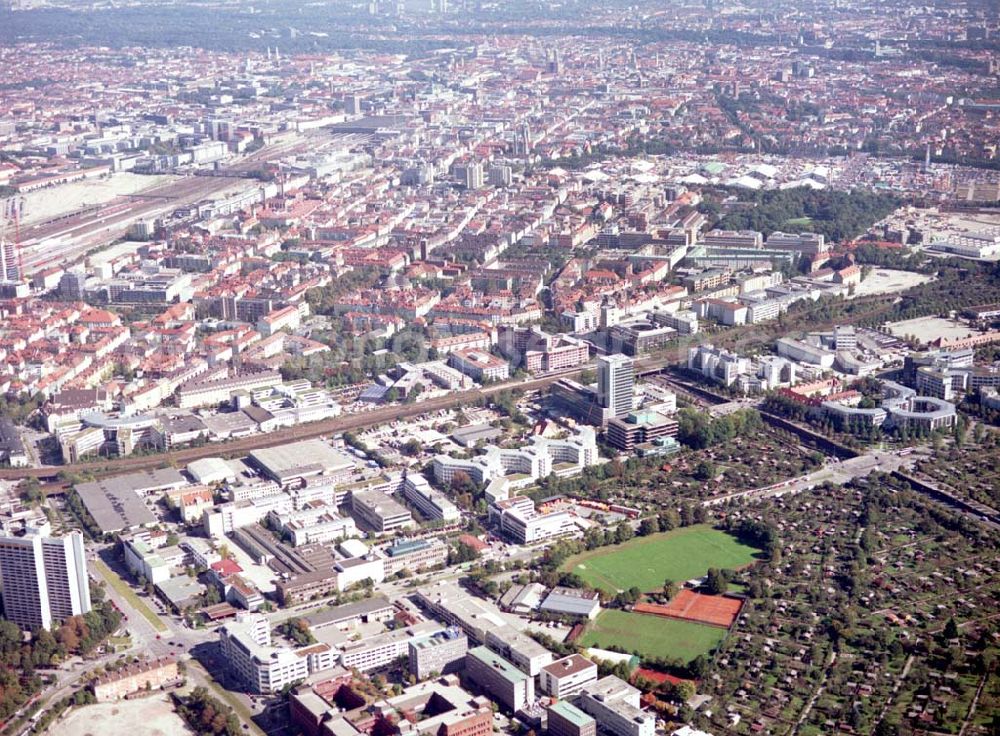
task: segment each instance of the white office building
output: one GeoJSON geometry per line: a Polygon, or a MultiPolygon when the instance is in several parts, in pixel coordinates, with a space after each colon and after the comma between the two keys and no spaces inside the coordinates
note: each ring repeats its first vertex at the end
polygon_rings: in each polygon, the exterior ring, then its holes
{"type": "Polygon", "coordinates": [[[137,577],[142,577],[148,582],[154,585],[164,582],[171,577],[170,568],[166,561],[142,539],[132,539],[124,543],[124,554],[127,567],[137,577]]]}
{"type": "Polygon", "coordinates": [[[284,493],[248,501],[232,502],[220,505],[205,511],[203,517],[203,524],[206,534],[211,537],[221,538],[240,528],[260,522],[272,512],[279,514],[291,513],[294,506],[293,499],[284,493]]]}
{"type": "Polygon", "coordinates": [[[424,477],[415,473],[410,473],[403,484],[402,490],[404,497],[426,517],[433,520],[439,519],[449,522],[459,519],[460,515],[458,508],[446,497],[441,493],[433,489],[424,477]]]}
{"type": "Polygon", "coordinates": [[[654,736],[656,717],[640,709],[640,691],[612,674],[582,688],[577,703],[578,707],[596,720],[600,728],[616,736],[654,736]]]}
{"type": "Polygon", "coordinates": [[[812,233],[800,233],[792,234],[774,230],[767,238],[766,245],[768,249],[776,250],[791,251],[807,255],[816,255],[825,253],[828,248],[824,234],[812,233]]]}
{"type": "Polygon", "coordinates": [[[835,353],[793,338],[779,338],[775,344],[778,355],[799,362],[819,366],[823,368],[832,368],[835,360],[835,353]]]}
{"type": "Polygon", "coordinates": [[[432,468],[436,482],[443,485],[450,485],[458,473],[465,473],[474,484],[482,486],[500,478],[508,478],[512,488],[522,487],[530,484],[554,471],[559,475],[571,475],[597,462],[599,455],[596,442],[596,434],[592,427],[580,426],[571,437],[559,440],[539,437],[532,438],[532,445],[515,449],[487,446],[483,454],[471,459],[454,458],[441,454],[434,458],[432,468]]]}
{"type": "Polygon", "coordinates": [[[529,636],[511,626],[497,626],[487,632],[485,642],[487,647],[500,654],[521,671],[533,677],[538,677],[544,667],[552,663],[553,655],[549,650],[529,636]]]}
{"type": "MultiPolygon", "coordinates": [[[[566,512],[556,512],[545,514],[539,514],[532,503],[530,507],[514,506],[502,509],[499,518],[500,532],[508,539],[517,544],[531,544],[576,532],[577,528],[571,515],[566,512]]],[[[507,502],[500,502],[500,506],[507,502]]]]}
{"type": "Polygon", "coordinates": [[[413,527],[415,524],[411,512],[390,496],[378,491],[368,491],[363,493],[353,493],[351,499],[351,507],[353,515],[368,529],[380,533],[392,532],[413,527]]]}
{"type": "Polygon", "coordinates": [[[332,668],[336,664],[337,654],[328,644],[314,644],[298,650],[272,645],[270,626],[267,617],[256,613],[237,614],[236,619],[224,625],[219,631],[222,656],[231,672],[254,692],[266,694],[279,691],[287,685],[306,679],[309,675],[332,668]]]}
{"type": "Polygon", "coordinates": [[[268,513],[268,520],[290,538],[293,546],[317,543],[322,544],[337,540],[358,537],[359,533],[353,518],[340,516],[333,507],[317,505],[296,511],[284,513],[272,512],[268,513]]]}
{"type": "Polygon", "coordinates": [[[627,415],[633,408],[634,387],[635,381],[633,359],[621,354],[598,357],[598,402],[601,407],[607,410],[610,416],[619,417],[627,415]]]}
{"type": "Polygon", "coordinates": [[[432,621],[422,621],[404,629],[398,629],[348,642],[342,645],[341,666],[367,672],[391,665],[402,657],[408,657],[411,643],[430,637],[444,630],[442,626],[432,621]]]}
{"type": "Polygon", "coordinates": [[[727,386],[731,386],[739,376],[748,372],[750,367],[749,359],[709,344],[689,348],[687,366],[691,370],[700,372],[703,376],[727,386]]]}
{"type": "Polygon", "coordinates": [[[580,692],[584,687],[598,680],[598,670],[597,665],[579,654],[573,654],[544,666],[540,672],[540,684],[543,692],[559,699],[565,699],[580,692]]]}

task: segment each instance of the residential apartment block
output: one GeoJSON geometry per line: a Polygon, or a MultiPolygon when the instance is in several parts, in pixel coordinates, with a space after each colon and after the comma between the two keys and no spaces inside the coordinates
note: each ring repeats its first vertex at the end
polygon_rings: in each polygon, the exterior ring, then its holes
{"type": "Polygon", "coordinates": [[[84,614],[92,609],[83,536],[81,532],[75,530],[60,538],[49,537],[47,528],[29,529],[25,537],[0,537],[0,576],[3,582],[4,617],[24,629],[40,628],[51,629],[59,622],[71,616],[84,614]]]}
{"type": "Polygon", "coordinates": [[[98,703],[119,700],[138,692],[149,689],[157,689],[179,681],[178,663],[173,656],[142,660],[134,664],[129,664],[117,670],[104,673],[91,682],[91,687],[98,703]]]}

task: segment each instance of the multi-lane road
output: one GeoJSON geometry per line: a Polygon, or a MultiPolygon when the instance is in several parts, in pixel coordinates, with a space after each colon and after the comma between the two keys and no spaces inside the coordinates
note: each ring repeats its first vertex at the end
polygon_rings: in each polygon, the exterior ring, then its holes
{"type": "MultiPolygon", "coordinates": [[[[234,706],[241,721],[246,724],[246,733],[263,736],[263,732],[252,719],[252,710],[248,701],[222,688],[223,670],[216,654],[218,635],[212,628],[188,628],[181,618],[169,612],[159,599],[150,596],[140,597],[140,604],[146,606],[159,621],[164,630],[158,630],[149,620],[128,598],[119,594],[115,587],[117,573],[110,566],[106,569],[92,561],[88,566],[98,580],[106,582],[105,594],[127,618],[124,624],[130,635],[132,644],[128,653],[151,657],[174,655],[186,663],[188,678],[196,684],[205,686],[219,699],[234,706]]],[[[61,697],[85,679],[90,667],[86,670],[68,671],[58,690],[47,698],[48,702],[55,702],[54,697],[61,697]]],[[[99,555],[107,559],[113,548],[103,547],[91,551],[91,557],[99,555]]]]}
{"type": "Polygon", "coordinates": [[[703,502],[705,506],[715,506],[738,500],[756,500],[779,497],[798,493],[828,482],[837,485],[843,485],[857,478],[866,476],[875,471],[890,472],[911,466],[920,457],[915,455],[902,456],[897,452],[874,451],[842,461],[830,457],[823,467],[813,472],[768,486],[740,491],[714,497],[703,502]]]}

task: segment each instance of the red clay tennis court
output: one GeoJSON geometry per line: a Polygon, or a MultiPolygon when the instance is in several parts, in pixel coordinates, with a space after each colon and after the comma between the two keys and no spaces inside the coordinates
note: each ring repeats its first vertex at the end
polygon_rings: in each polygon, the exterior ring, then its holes
{"type": "Polygon", "coordinates": [[[645,603],[637,603],[632,610],[636,612],[707,624],[724,628],[729,628],[737,618],[744,602],[735,598],[701,594],[684,588],[665,605],[645,603]]]}

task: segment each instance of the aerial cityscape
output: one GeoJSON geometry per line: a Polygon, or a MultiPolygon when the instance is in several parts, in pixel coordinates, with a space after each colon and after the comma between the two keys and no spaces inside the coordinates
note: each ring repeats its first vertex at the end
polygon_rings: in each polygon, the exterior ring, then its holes
{"type": "Polygon", "coordinates": [[[806,0],[782,4],[766,0],[0,0],[0,736],[737,736],[1000,736],[1000,4],[995,0],[806,0]]]}

